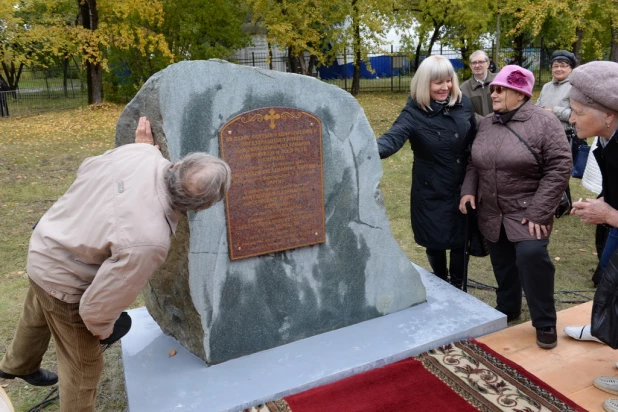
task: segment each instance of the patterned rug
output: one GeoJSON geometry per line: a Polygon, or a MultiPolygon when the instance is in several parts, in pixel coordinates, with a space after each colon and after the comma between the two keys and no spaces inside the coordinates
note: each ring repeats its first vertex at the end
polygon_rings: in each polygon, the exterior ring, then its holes
{"type": "Polygon", "coordinates": [[[392,411],[403,412],[464,411],[557,412],[584,411],[585,410],[516,364],[508,360],[481,343],[471,339],[447,345],[398,362],[294,395],[245,410],[245,412],[307,412],[326,411],[347,412],[392,411]]]}

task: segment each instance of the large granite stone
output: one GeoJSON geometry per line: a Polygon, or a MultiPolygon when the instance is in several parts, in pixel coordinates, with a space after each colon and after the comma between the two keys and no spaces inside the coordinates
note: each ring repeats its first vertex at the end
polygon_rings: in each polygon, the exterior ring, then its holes
{"type": "Polygon", "coordinates": [[[149,116],[157,142],[170,160],[175,161],[190,152],[201,151],[219,156],[218,131],[228,120],[241,113],[264,107],[279,106],[295,108],[309,112],[321,119],[326,231],[326,243],[233,261],[229,259],[225,208],[223,203],[196,214],[190,213],[180,224],[167,260],[151,280],[145,291],[147,309],[165,333],[173,335],[188,349],[211,365],[397,311],[425,301],[426,293],[418,273],[393,238],[378,187],[382,171],[374,135],[361,107],[347,92],[309,77],[235,65],[219,60],[182,62],[172,65],[150,78],[122,113],[117,126],[116,145],[131,143],[139,116],[149,116]]]}

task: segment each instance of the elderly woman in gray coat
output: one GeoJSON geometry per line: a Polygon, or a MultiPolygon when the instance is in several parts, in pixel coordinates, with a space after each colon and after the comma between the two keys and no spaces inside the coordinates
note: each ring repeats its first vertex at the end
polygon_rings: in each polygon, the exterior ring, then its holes
{"type": "Polygon", "coordinates": [[[573,130],[572,126],[568,123],[571,112],[569,93],[571,86],[569,78],[570,74],[577,64],[576,58],[574,54],[565,50],[558,50],[552,54],[550,62],[551,62],[552,81],[546,83],[543,87],[536,104],[555,115],[560,121],[565,131],[573,130]]]}
{"type": "Polygon", "coordinates": [[[526,296],[538,346],[547,349],[555,347],[557,342],[554,297],[554,279],[555,269],[547,251],[555,210],[568,183],[572,164],[570,151],[563,129],[555,116],[530,102],[535,79],[531,72],[516,65],[508,65],[502,69],[491,84],[494,115],[483,118],[472,147],[471,158],[461,192],[460,210],[466,214],[465,204],[469,201],[476,210],[480,232],[487,238],[491,261],[497,282],[497,309],[507,315],[509,322],[520,316],[522,302],[522,287],[526,296]]]}
{"type": "MultiPolygon", "coordinates": [[[[551,70],[553,79],[544,85],[537,101],[537,105],[554,114],[560,121],[565,131],[565,135],[571,145],[573,157],[576,154],[574,145],[586,143],[576,138],[575,129],[570,125],[569,120],[571,113],[571,108],[569,96],[569,92],[571,88],[570,78],[570,74],[577,64],[577,60],[574,54],[565,50],[558,50],[551,54],[551,70]],[[572,142],[575,137],[577,142],[572,142]]],[[[570,190],[568,185],[566,191],[569,200],[572,204],[570,190]]]]}

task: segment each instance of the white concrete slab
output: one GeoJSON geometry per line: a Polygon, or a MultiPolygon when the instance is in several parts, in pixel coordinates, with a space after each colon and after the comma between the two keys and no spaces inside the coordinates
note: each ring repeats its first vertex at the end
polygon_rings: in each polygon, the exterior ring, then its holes
{"type": "Polygon", "coordinates": [[[144,307],[129,311],[133,321],[132,329],[122,340],[123,359],[130,412],[151,411],[238,411],[257,404],[276,399],[410,357],[444,344],[470,337],[477,337],[503,329],[507,324],[505,316],[477,299],[454,288],[417,266],[427,291],[427,302],[399,312],[308,338],[285,345],[208,367],[203,361],[186,350],[173,337],[165,336],[144,307]],[[178,353],[169,358],[172,348],[178,353]]]}

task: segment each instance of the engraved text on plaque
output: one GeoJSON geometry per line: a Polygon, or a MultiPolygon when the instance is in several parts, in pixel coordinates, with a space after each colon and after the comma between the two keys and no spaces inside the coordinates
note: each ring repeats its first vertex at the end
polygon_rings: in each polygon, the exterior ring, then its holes
{"type": "Polygon", "coordinates": [[[323,181],[321,121],[310,113],[290,107],[269,107],[254,110],[238,115],[223,126],[219,133],[222,158],[230,165],[232,172],[232,185],[226,199],[226,205],[230,256],[233,260],[325,242],[324,193],[323,181]]]}

